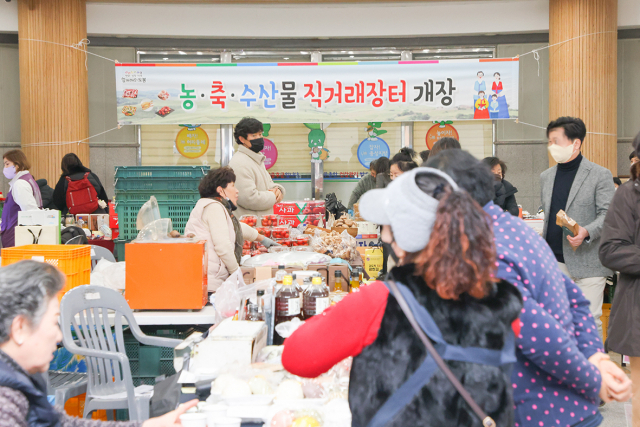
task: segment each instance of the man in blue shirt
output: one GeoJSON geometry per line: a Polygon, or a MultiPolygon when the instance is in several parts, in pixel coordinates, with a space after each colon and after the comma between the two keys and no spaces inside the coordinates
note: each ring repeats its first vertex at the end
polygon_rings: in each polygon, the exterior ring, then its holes
{"type": "Polygon", "coordinates": [[[428,160],[424,165],[442,170],[448,174],[482,206],[493,224],[497,261],[496,277],[513,283],[522,294],[524,306],[520,318],[522,325],[516,344],[517,360],[512,376],[514,399],[516,406],[516,426],[571,426],[589,427],[599,425],[603,418],[597,410],[600,398],[607,402],[613,399],[628,400],[632,388],[629,379],[604,353],[595,322],[589,310],[589,303],[576,285],[560,271],[552,251],[543,239],[520,219],[504,212],[493,203],[493,177],[488,167],[463,150],[445,150],[428,160]]]}

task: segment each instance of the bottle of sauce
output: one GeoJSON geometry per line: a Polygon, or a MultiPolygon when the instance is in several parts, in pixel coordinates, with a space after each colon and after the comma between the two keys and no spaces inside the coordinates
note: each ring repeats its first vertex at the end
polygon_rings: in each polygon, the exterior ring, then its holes
{"type": "MultiPolygon", "coordinates": [[[[276,306],[275,323],[274,327],[280,324],[291,320],[295,318],[301,319],[301,296],[299,292],[292,283],[292,276],[284,275],[282,287],[278,291],[276,295],[276,306]]],[[[273,345],[280,345],[284,342],[284,338],[277,333],[274,334],[273,345]]]]}
{"type": "Polygon", "coordinates": [[[350,292],[359,292],[360,290],[360,275],[357,270],[358,269],[354,269],[351,273],[350,288],[350,292]]]}
{"type": "Polygon", "coordinates": [[[334,274],[335,279],[334,288],[334,292],[342,292],[343,290],[343,280],[342,273],[340,270],[336,270],[334,274]]]}
{"type": "Polygon", "coordinates": [[[265,294],[265,290],[258,290],[257,293],[257,303],[259,320],[266,320],[265,317],[265,306],[264,302],[265,294]]]}
{"type": "Polygon", "coordinates": [[[276,281],[275,289],[276,293],[282,286],[284,277],[288,274],[285,269],[285,265],[279,265],[278,270],[276,273],[275,277],[276,281]]]}
{"type": "Polygon", "coordinates": [[[322,278],[318,276],[314,276],[311,280],[312,282],[311,286],[306,290],[303,296],[303,311],[304,319],[308,319],[321,313],[330,306],[330,297],[329,288],[323,282],[322,278]]]}

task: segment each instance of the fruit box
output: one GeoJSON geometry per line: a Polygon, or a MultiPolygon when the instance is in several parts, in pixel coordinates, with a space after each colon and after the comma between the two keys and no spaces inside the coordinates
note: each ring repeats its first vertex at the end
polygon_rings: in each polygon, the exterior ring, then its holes
{"type": "Polygon", "coordinates": [[[159,310],[201,310],[207,302],[207,292],[208,280],[207,276],[208,264],[204,241],[194,243],[130,243],[125,245],[127,266],[126,273],[126,287],[125,298],[132,309],[159,310]]]}
{"type": "Polygon", "coordinates": [[[316,226],[320,225],[324,218],[324,215],[280,215],[278,222],[279,225],[288,225],[292,227],[296,227],[299,225],[304,223],[316,226]]]}
{"type": "Polygon", "coordinates": [[[297,202],[281,202],[274,205],[274,214],[279,215],[319,215],[317,214],[325,215],[325,201],[299,201],[297,202]]]}

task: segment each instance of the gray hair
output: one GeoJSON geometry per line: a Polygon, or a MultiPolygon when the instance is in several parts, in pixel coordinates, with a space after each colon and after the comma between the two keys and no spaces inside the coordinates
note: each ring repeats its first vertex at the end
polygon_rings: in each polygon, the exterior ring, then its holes
{"type": "Polygon", "coordinates": [[[9,340],[13,320],[18,316],[23,315],[31,325],[38,326],[51,299],[55,297],[65,284],[66,278],[58,269],[49,264],[27,260],[4,267],[0,269],[0,344],[9,340]]]}

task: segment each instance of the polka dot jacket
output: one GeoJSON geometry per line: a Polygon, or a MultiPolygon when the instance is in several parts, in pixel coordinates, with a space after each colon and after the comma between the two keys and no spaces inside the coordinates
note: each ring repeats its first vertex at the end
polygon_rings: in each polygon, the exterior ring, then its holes
{"type": "Polygon", "coordinates": [[[598,409],[601,375],[597,368],[588,361],[589,357],[603,349],[594,320],[589,310],[589,303],[579,288],[559,270],[556,259],[545,241],[522,220],[503,211],[491,201],[484,208],[491,218],[494,230],[497,256],[497,277],[514,284],[522,294],[524,305],[520,318],[521,328],[516,342],[517,362],[514,366],[512,377],[515,408],[515,426],[520,427],[572,426],[597,413],[598,409]]]}

